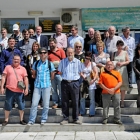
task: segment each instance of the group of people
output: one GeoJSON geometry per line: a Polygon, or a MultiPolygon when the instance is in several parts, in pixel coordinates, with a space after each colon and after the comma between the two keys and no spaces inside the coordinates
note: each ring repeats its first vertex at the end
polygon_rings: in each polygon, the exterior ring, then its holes
{"type": "Polygon", "coordinates": [[[69,123],[69,100],[72,100],[72,113],[73,123],[78,124],[83,124],[79,119],[79,116],[84,116],[86,113],[85,105],[86,95],[89,94],[90,101],[89,110],[89,117],[93,117],[95,114],[95,107],[97,104],[103,106],[103,124],[106,124],[108,119],[108,112],[110,104],[110,100],[112,99],[114,110],[114,123],[119,124],[123,124],[120,120],[120,106],[124,107],[125,92],[132,88],[132,69],[133,67],[136,74],[136,79],[138,87],[138,91],[140,91],[139,79],[140,71],[140,62],[139,58],[140,54],[140,45],[139,43],[135,49],[135,41],[130,35],[130,28],[126,27],[122,31],[124,35],[120,37],[115,35],[116,30],[114,26],[110,26],[108,30],[105,33],[105,39],[102,40],[100,31],[94,31],[93,27],[89,29],[88,32],[90,40],[85,43],[83,37],[78,35],[78,29],[75,25],[71,27],[71,36],[67,38],[67,36],[61,31],[63,30],[62,25],[58,24],[55,26],[56,33],[52,35],[50,39],[41,34],[42,30],[40,26],[36,26],[35,34],[32,29],[28,30],[24,29],[21,34],[18,24],[14,24],[13,27],[14,34],[9,38],[6,37],[7,30],[4,27],[1,32],[2,34],[2,38],[0,42],[1,46],[0,63],[1,85],[1,94],[6,94],[5,107],[5,119],[2,124],[3,126],[7,125],[9,118],[9,114],[12,109],[14,100],[18,105],[20,117],[20,124],[25,125],[26,123],[23,118],[25,105],[24,96],[28,94],[30,88],[31,100],[31,107],[28,125],[34,125],[37,113],[37,108],[42,105],[43,107],[41,121],[41,125],[47,122],[49,108],[50,94],[52,92],[53,109],[60,107],[62,108],[63,120],[60,124],[63,125],[69,123]],[[135,50],[135,56],[133,56],[133,50],[135,50]],[[119,103],[121,98],[121,104],[119,103]]]}

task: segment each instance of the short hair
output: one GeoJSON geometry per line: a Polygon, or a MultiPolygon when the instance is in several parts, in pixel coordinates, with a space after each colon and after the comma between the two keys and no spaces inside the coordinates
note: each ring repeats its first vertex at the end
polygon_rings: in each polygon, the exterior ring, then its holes
{"type": "Polygon", "coordinates": [[[109,30],[110,28],[114,28],[115,32],[116,30],[115,26],[111,26],[107,29],[109,30]]]}
{"type": "Polygon", "coordinates": [[[104,47],[104,42],[100,40],[100,41],[97,42],[96,45],[97,50],[99,46],[102,46],[104,49],[105,45],[104,47]]]}
{"type": "Polygon", "coordinates": [[[78,30],[78,27],[73,25],[71,28],[71,29],[75,28],[73,29],[78,30]]]}
{"type": "Polygon", "coordinates": [[[63,28],[61,24],[57,24],[56,23],[55,28],[59,25],[63,28]]]}
{"type": "Polygon", "coordinates": [[[13,57],[14,60],[14,57],[18,56],[21,60],[21,56],[18,54],[14,54],[13,57]]]}
{"type": "Polygon", "coordinates": [[[41,28],[42,31],[42,27],[40,26],[36,26],[35,29],[39,27],[41,28]]]}
{"type": "Polygon", "coordinates": [[[1,32],[5,30],[6,30],[7,33],[7,29],[6,28],[2,28],[1,31],[1,32]]]}
{"type": "Polygon", "coordinates": [[[8,42],[13,39],[14,40],[16,39],[13,37],[9,37],[8,40],[8,42]]]}
{"type": "Polygon", "coordinates": [[[55,38],[50,38],[49,41],[49,43],[53,41],[56,45],[57,41],[55,38]]]}
{"type": "Polygon", "coordinates": [[[89,33],[89,31],[93,31],[94,33],[94,29],[93,28],[89,28],[88,31],[89,33]]]}
{"type": "Polygon", "coordinates": [[[75,42],[74,46],[74,50],[75,50],[77,45],[80,45],[83,49],[83,46],[81,42],[80,41],[76,41],[78,42],[75,42]]]}
{"type": "Polygon", "coordinates": [[[30,32],[26,29],[23,29],[22,31],[22,35],[23,34],[27,32],[30,32]]]}
{"type": "Polygon", "coordinates": [[[118,40],[116,44],[116,46],[124,46],[124,42],[122,40],[118,40]]]}
{"type": "Polygon", "coordinates": [[[131,29],[129,27],[124,27],[123,29],[122,27],[122,32],[127,32],[125,31],[129,30],[131,29]]]}
{"type": "Polygon", "coordinates": [[[85,58],[87,56],[92,58],[92,52],[91,51],[87,51],[85,54],[85,58]]]}

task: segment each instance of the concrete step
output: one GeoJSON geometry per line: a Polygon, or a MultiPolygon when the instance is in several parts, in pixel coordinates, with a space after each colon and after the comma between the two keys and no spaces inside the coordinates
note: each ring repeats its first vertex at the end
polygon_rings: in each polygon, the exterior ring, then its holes
{"type": "Polygon", "coordinates": [[[58,123],[46,123],[45,125],[35,124],[31,126],[23,125],[25,126],[18,124],[8,124],[8,125],[4,127],[0,125],[0,132],[49,132],[66,131],[87,131],[91,132],[96,131],[110,131],[139,131],[140,129],[140,123],[124,123],[123,125],[111,124],[104,125],[102,124],[96,124],[98,123],[93,124],[83,123],[82,125],[78,125],[70,123],[66,125],[61,125],[58,123]]]}
{"type": "MultiPolygon", "coordinates": [[[[121,114],[124,115],[139,115],[140,113],[140,108],[136,108],[132,107],[133,108],[121,108],[121,114]]],[[[61,115],[62,113],[61,108],[54,109],[50,108],[49,111],[49,115],[61,115]]],[[[97,115],[101,115],[102,117],[103,113],[103,108],[99,107],[96,107],[96,111],[95,114],[97,115]]],[[[18,109],[15,108],[11,110],[10,114],[13,115],[17,115],[19,114],[18,109]]],[[[30,113],[30,108],[25,108],[24,113],[25,115],[29,115],[30,113]]],[[[114,109],[111,107],[110,106],[109,113],[111,115],[115,114],[114,113],[114,109]]],[[[0,108],[0,115],[4,115],[4,109],[2,108],[0,108]]],[[[41,115],[42,113],[42,108],[40,108],[37,113],[39,114],[37,115],[41,115]]],[[[89,114],[89,108],[86,108],[86,114],[89,114]]],[[[69,114],[72,115],[72,110],[70,107],[69,112],[69,114]]]]}
{"type": "MultiPolygon", "coordinates": [[[[102,123],[103,118],[102,117],[101,115],[95,115],[94,117],[90,117],[87,115],[85,116],[79,116],[79,119],[84,123],[102,123]]],[[[139,122],[140,118],[140,115],[121,115],[121,121],[124,123],[135,123],[139,122]]],[[[62,116],[58,115],[54,115],[52,116],[48,116],[47,123],[59,123],[63,120],[63,116],[61,115],[62,116]]],[[[10,123],[19,123],[20,119],[19,120],[19,116],[15,115],[10,115],[9,122],[10,123]]],[[[109,115],[108,121],[109,123],[113,123],[114,116],[113,115],[109,115]]],[[[41,119],[41,115],[38,115],[36,118],[36,123],[40,123],[41,119]]],[[[29,119],[29,115],[24,115],[24,119],[27,123],[29,119]]],[[[1,124],[4,120],[4,115],[0,115],[0,122],[1,124]]],[[[69,122],[73,122],[72,117],[69,117],[69,122]]]]}

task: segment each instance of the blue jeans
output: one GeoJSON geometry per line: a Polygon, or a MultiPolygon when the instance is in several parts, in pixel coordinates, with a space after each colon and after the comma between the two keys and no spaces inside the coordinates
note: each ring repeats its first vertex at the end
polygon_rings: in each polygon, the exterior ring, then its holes
{"type": "Polygon", "coordinates": [[[43,104],[43,108],[42,113],[41,122],[46,122],[46,121],[48,117],[49,105],[50,97],[50,93],[51,87],[47,88],[34,88],[33,96],[32,100],[32,104],[30,112],[29,121],[29,123],[34,123],[36,118],[37,113],[37,109],[39,101],[42,95],[43,104]]]}
{"type": "Polygon", "coordinates": [[[51,81],[52,87],[52,100],[54,103],[54,105],[61,105],[61,85],[62,77],[59,75],[55,75],[53,80],[51,81]],[[58,92],[59,89],[59,94],[58,92]]]}
{"type": "MultiPolygon", "coordinates": [[[[95,89],[91,89],[92,90],[89,90],[90,104],[89,111],[89,115],[95,115],[95,89]]],[[[80,101],[80,114],[82,115],[86,114],[85,105],[85,98],[81,98],[80,101]]]]}

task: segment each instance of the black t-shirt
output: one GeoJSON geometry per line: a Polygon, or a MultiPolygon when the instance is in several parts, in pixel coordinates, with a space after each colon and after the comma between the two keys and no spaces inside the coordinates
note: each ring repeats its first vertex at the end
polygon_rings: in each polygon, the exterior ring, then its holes
{"type": "Polygon", "coordinates": [[[82,63],[83,62],[85,58],[85,54],[83,53],[79,55],[75,54],[75,58],[79,59],[82,63]]]}

